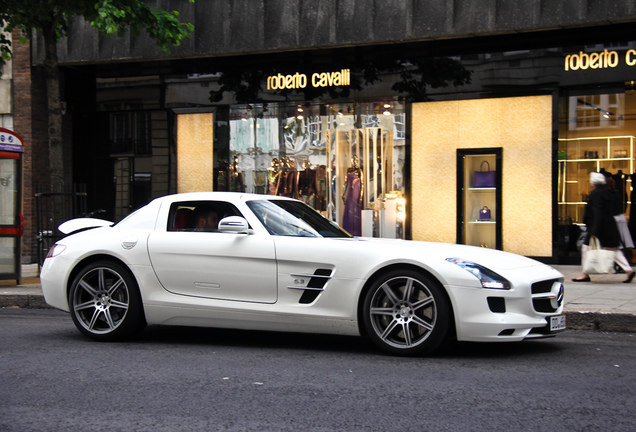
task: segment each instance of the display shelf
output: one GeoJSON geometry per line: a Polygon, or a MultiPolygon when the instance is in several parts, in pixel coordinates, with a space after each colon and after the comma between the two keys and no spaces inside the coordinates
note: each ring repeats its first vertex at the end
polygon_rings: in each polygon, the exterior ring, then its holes
{"type": "MultiPolygon", "coordinates": [[[[615,174],[623,175],[625,180],[619,187],[626,191],[631,191],[631,179],[627,176],[634,173],[634,136],[618,136],[610,137],[599,137],[559,138],[558,183],[558,193],[559,219],[570,220],[576,224],[582,223],[587,197],[591,191],[589,183],[589,173],[606,171],[615,174]]],[[[631,204],[628,200],[627,205],[631,204]]]]}
{"type": "Polygon", "coordinates": [[[457,231],[458,243],[477,246],[502,248],[501,223],[501,190],[502,149],[498,148],[491,149],[458,149],[458,214],[459,214],[457,231]],[[480,171],[487,165],[483,163],[488,162],[490,171],[494,171],[494,187],[474,187],[475,173],[480,171]],[[487,219],[479,219],[480,210],[485,207],[489,209],[491,218],[487,219]]]}

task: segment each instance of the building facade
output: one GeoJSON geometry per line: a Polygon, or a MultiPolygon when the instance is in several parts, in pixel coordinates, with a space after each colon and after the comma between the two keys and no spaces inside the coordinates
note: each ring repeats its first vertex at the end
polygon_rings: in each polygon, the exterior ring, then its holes
{"type": "MultiPolygon", "coordinates": [[[[631,212],[631,182],[634,169],[636,39],[630,34],[636,18],[636,1],[527,2],[511,5],[489,1],[228,1],[160,3],[164,8],[180,10],[180,18],[196,25],[192,37],[165,58],[146,37],[103,38],[78,19],[59,46],[64,78],[65,125],[70,157],[68,171],[73,183],[85,185],[88,211],[116,221],[158,195],[199,190],[231,190],[291,196],[302,200],[356,235],[461,243],[496,248],[553,262],[576,262],[590,171],[606,171],[615,178],[628,217],[631,212]]],[[[44,53],[37,37],[31,48],[31,73],[37,77],[44,53]]],[[[30,161],[32,176],[46,161],[30,161]]],[[[37,237],[32,227],[23,242],[37,237]]],[[[37,96],[37,78],[31,94],[37,96]]]]}

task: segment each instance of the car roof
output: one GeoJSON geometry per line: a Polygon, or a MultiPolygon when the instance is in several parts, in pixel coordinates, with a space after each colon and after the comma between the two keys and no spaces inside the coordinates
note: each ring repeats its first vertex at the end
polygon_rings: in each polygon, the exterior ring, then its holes
{"type": "Polygon", "coordinates": [[[158,197],[129,215],[116,224],[117,228],[138,229],[152,229],[159,222],[165,221],[168,216],[168,213],[173,203],[183,202],[208,201],[221,201],[233,204],[241,208],[247,201],[260,200],[285,200],[296,201],[291,198],[272,195],[257,194],[238,192],[189,192],[185,193],[174,194],[158,197]]]}
{"type": "Polygon", "coordinates": [[[155,199],[154,201],[168,202],[170,203],[182,201],[195,201],[218,200],[225,201],[233,203],[244,202],[252,200],[268,200],[273,199],[292,200],[292,198],[269,195],[249,193],[240,192],[210,191],[204,192],[191,192],[168,195],[155,199]]]}

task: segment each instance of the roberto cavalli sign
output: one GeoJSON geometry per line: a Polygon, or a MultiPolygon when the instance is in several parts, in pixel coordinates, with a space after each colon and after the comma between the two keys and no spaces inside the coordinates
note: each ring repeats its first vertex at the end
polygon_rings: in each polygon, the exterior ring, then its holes
{"type": "Polygon", "coordinates": [[[321,87],[346,86],[350,85],[350,69],[343,69],[339,71],[329,72],[319,72],[311,74],[311,76],[297,72],[293,74],[286,75],[280,74],[269,76],[267,79],[267,90],[299,89],[305,88],[309,85],[312,87],[321,87]]]}
{"type": "Polygon", "coordinates": [[[620,54],[616,51],[608,51],[607,49],[601,52],[596,52],[588,53],[581,51],[576,54],[570,54],[565,57],[565,63],[564,67],[565,71],[569,71],[593,69],[615,68],[622,62],[628,66],[636,66],[636,50],[630,49],[620,54]]]}

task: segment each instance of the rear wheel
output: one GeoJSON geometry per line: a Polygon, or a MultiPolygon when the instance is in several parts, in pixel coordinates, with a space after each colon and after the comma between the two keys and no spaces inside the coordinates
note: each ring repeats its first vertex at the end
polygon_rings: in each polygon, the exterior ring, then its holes
{"type": "Polygon", "coordinates": [[[98,261],[88,265],[81,270],[74,280],[69,295],[69,305],[73,322],[80,331],[87,336],[99,341],[112,341],[124,339],[135,334],[145,326],[145,322],[139,289],[135,280],[130,271],[120,264],[108,261],[98,261]]]}
{"type": "Polygon", "coordinates": [[[449,302],[438,283],[415,271],[401,270],[388,273],[377,280],[366,293],[363,306],[363,319],[366,330],[373,342],[386,352],[401,355],[421,355],[434,351],[446,338],[451,324],[451,310],[449,302]]]}

